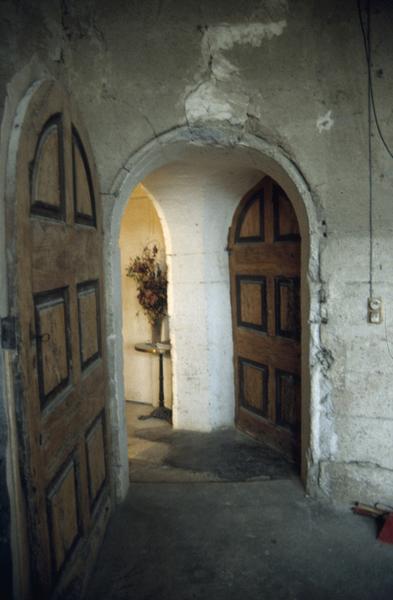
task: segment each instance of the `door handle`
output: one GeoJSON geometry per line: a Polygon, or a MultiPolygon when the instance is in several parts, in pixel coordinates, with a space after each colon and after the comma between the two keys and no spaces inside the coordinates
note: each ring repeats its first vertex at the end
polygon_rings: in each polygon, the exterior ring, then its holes
{"type": "Polygon", "coordinates": [[[51,338],[50,334],[48,333],[37,335],[32,332],[31,331],[30,336],[31,341],[35,341],[34,340],[42,342],[48,342],[51,338]]]}

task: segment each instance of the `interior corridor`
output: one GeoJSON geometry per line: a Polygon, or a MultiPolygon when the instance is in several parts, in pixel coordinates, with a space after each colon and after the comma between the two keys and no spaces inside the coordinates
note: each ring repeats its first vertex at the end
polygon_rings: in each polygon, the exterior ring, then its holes
{"type": "Polygon", "coordinates": [[[131,483],[128,496],[112,517],[87,592],[87,600],[189,600],[194,599],[234,600],[327,599],[360,600],[391,599],[393,590],[392,547],[377,541],[374,520],[356,516],[346,509],[340,511],[307,496],[292,466],[274,451],[233,429],[206,434],[172,430],[168,423],[157,420],[137,420],[140,414],[147,414],[152,410],[150,405],[127,403],[131,483]]]}

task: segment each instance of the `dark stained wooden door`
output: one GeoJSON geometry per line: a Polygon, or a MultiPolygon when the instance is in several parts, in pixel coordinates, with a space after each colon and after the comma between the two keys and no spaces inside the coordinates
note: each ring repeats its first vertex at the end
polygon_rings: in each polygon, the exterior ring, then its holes
{"type": "Polygon", "coordinates": [[[16,361],[18,414],[21,437],[22,463],[28,520],[32,579],[34,598],[46,598],[57,588],[66,586],[83,574],[88,554],[93,553],[107,518],[109,504],[107,459],[108,445],[106,418],[107,376],[105,359],[103,305],[102,230],[97,182],[86,134],[77,112],[68,96],[52,81],[37,87],[22,121],[16,161],[16,182],[14,203],[9,216],[14,219],[13,247],[17,256],[13,266],[14,279],[10,303],[17,318],[19,338],[16,361]]]}
{"type": "Polygon", "coordinates": [[[242,199],[235,213],[228,240],[230,269],[236,399],[236,424],[243,430],[270,443],[293,459],[298,460],[300,441],[300,239],[297,219],[292,206],[284,191],[269,177],[265,178],[242,199]]]}

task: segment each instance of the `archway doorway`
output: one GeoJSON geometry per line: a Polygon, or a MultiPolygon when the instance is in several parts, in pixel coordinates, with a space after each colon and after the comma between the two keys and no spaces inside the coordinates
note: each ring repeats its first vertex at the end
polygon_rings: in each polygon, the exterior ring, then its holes
{"type": "Polygon", "coordinates": [[[229,233],[228,243],[231,285],[231,296],[234,349],[234,364],[236,395],[236,425],[245,432],[266,442],[281,450],[291,459],[300,462],[301,397],[300,388],[301,360],[300,341],[301,328],[300,307],[300,234],[296,215],[286,194],[269,176],[265,178],[243,197],[235,213],[229,233]]]}
{"type": "Polygon", "coordinates": [[[143,456],[152,445],[138,434],[150,426],[156,427],[160,425],[152,415],[160,414],[157,408],[161,400],[166,410],[164,415],[170,422],[170,410],[172,406],[172,383],[168,318],[166,315],[160,323],[160,338],[158,348],[153,342],[151,324],[145,302],[140,303],[139,296],[146,272],[137,280],[130,276],[130,266],[136,265],[137,269],[147,266],[144,256],[152,259],[162,274],[166,274],[166,247],[161,216],[158,211],[155,199],[143,184],[138,184],[132,192],[125,208],[121,222],[119,241],[121,264],[122,327],[124,396],[125,402],[125,417],[127,425],[128,455],[129,463],[135,481],[135,472],[144,461],[143,456]],[[158,352],[163,345],[169,348],[160,354],[158,352]]]}
{"type": "MultiPolygon", "coordinates": [[[[300,340],[296,339],[300,330],[300,304],[299,300],[300,264],[299,228],[296,216],[285,192],[260,170],[240,160],[236,152],[217,149],[202,150],[192,148],[179,160],[170,162],[148,174],[143,180],[143,185],[153,196],[165,223],[168,245],[169,305],[173,367],[174,399],[173,408],[175,429],[204,432],[233,427],[235,423],[246,433],[260,434],[264,423],[264,441],[277,446],[288,456],[296,453],[293,431],[300,425],[300,340]],[[239,358],[243,359],[241,377],[251,379],[252,388],[255,371],[250,373],[250,365],[258,364],[259,358],[240,350],[233,344],[228,256],[234,256],[232,240],[227,248],[227,235],[235,212],[239,219],[239,228],[240,246],[246,250],[246,263],[250,258],[250,249],[244,241],[249,241],[254,250],[259,237],[253,232],[259,213],[262,220],[256,228],[266,227],[266,239],[281,238],[275,243],[279,256],[285,261],[284,248],[290,243],[287,265],[277,282],[271,276],[265,290],[272,296],[276,284],[280,286],[281,309],[280,314],[285,348],[281,350],[281,364],[276,367],[264,360],[265,369],[271,370],[270,377],[255,383],[270,390],[270,417],[264,421],[256,418],[256,412],[235,409],[235,384],[239,379],[239,358]],[[296,247],[296,274],[287,270],[294,244],[296,247]],[[272,401],[277,389],[281,390],[282,414],[278,414],[278,401],[272,401]],[[266,195],[263,209],[255,203],[255,197],[266,195]],[[292,324],[293,314],[285,313],[286,307],[295,308],[297,322],[292,324]],[[291,361],[287,350],[292,343],[296,346],[291,361]],[[296,410],[292,410],[291,396],[296,391],[296,410]],[[236,211],[241,197],[244,201],[236,211]],[[296,332],[285,330],[295,327],[296,332]],[[289,306],[284,305],[290,296],[289,306]]],[[[272,312],[270,330],[275,329],[275,317],[272,312]]],[[[245,272],[238,275],[251,274],[248,263],[245,272]]],[[[125,375],[131,364],[124,364],[125,375]]],[[[250,387],[250,380],[241,385],[250,387]]],[[[248,326],[246,335],[253,333],[248,326]]]]}
{"type": "MultiPolygon", "coordinates": [[[[122,214],[132,189],[142,181],[153,194],[165,216],[167,229],[174,232],[171,222],[177,219],[180,225],[176,232],[183,234],[183,244],[171,238],[168,248],[168,268],[174,282],[182,267],[187,276],[195,278],[207,292],[215,291],[213,295],[201,295],[206,305],[215,307],[215,314],[210,310],[210,319],[204,317],[204,327],[193,328],[196,334],[208,331],[209,337],[200,344],[189,344],[190,336],[186,333],[196,306],[197,297],[186,293],[186,285],[177,297],[170,285],[169,301],[171,328],[173,382],[173,407],[177,428],[188,428],[189,422],[206,414],[210,420],[204,422],[204,431],[222,425],[215,420],[216,398],[223,398],[223,385],[233,384],[232,345],[222,344],[228,333],[231,338],[231,325],[228,260],[226,251],[227,233],[236,207],[243,194],[267,174],[277,182],[290,199],[296,214],[302,239],[300,276],[301,280],[301,320],[302,324],[301,355],[302,399],[301,476],[310,491],[316,486],[317,464],[320,453],[319,438],[319,402],[323,375],[318,367],[317,357],[320,343],[319,306],[319,229],[315,207],[308,185],[294,163],[274,145],[252,135],[244,134],[239,140],[238,133],[229,129],[196,129],[191,132],[186,126],[160,136],[132,156],[113,183],[113,208],[108,253],[111,257],[112,269],[108,271],[107,290],[114,309],[114,319],[109,318],[110,355],[113,367],[112,394],[113,401],[112,420],[117,434],[113,457],[116,489],[119,498],[123,498],[128,485],[128,465],[123,407],[121,331],[121,311],[117,308],[120,298],[111,296],[111,290],[118,290],[120,281],[120,264],[117,243],[122,214]],[[201,230],[199,221],[194,219],[195,203],[184,208],[184,165],[197,165],[203,162],[221,178],[223,165],[239,186],[239,174],[242,169],[255,174],[255,179],[245,186],[239,187],[228,205],[228,191],[235,192],[227,177],[219,186],[217,180],[210,188],[212,193],[210,201],[200,213],[208,227],[201,230]],[[228,281],[224,296],[225,285],[217,285],[217,279],[212,279],[209,287],[200,279],[201,269],[212,265],[209,252],[199,253],[201,259],[197,269],[185,268],[184,253],[189,261],[194,253],[190,250],[188,241],[196,238],[184,235],[183,223],[194,226],[193,235],[198,232],[206,247],[219,257],[214,275],[223,273],[222,268],[225,263],[228,281]],[[161,187],[165,197],[160,194],[156,183],[170,165],[181,168],[182,174],[178,176],[176,198],[167,185],[161,187]],[[226,211],[223,218],[212,217],[207,208],[220,206],[221,193],[225,193],[226,211]],[[188,367],[200,364],[209,366],[200,370],[208,386],[200,387],[200,380],[192,376],[188,367]],[[206,399],[207,411],[202,412],[195,400],[206,399]],[[179,311],[180,301],[185,302],[187,312],[179,311]],[[218,229],[225,232],[223,239],[215,237],[218,229]],[[167,201],[173,202],[171,211],[166,205],[167,201]],[[214,250],[210,244],[213,239],[217,245],[214,250]],[[190,393],[190,384],[194,387],[195,394],[190,393]]],[[[193,182],[201,188],[207,189],[197,175],[193,182]]],[[[165,172],[174,182],[174,173],[165,172]]],[[[188,277],[186,284],[191,289],[191,282],[188,277]]]]}

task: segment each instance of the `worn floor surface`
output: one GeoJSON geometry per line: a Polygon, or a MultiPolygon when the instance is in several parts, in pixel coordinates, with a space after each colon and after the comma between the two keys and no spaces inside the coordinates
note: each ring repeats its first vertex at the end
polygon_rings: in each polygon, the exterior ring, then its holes
{"type": "Polygon", "coordinates": [[[137,482],[234,481],[263,480],[288,477],[295,474],[293,467],[289,464],[276,452],[234,429],[208,433],[198,433],[183,431],[174,431],[169,423],[157,419],[139,420],[137,416],[150,414],[152,406],[126,402],[128,426],[128,442],[130,469],[130,481],[137,482]]]}
{"type": "Polygon", "coordinates": [[[146,413],[152,408],[132,405],[127,407],[130,426],[130,445],[131,486],[126,500],[113,515],[87,593],[88,600],[242,600],[320,600],[393,600],[393,545],[385,545],[375,540],[375,524],[373,520],[355,516],[349,510],[338,512],[306,496],[293,470],[279,455],[234,431],[220,432],[208,435],[172,431],[165,422],[135,420],[138,412],[146,413]]]}

